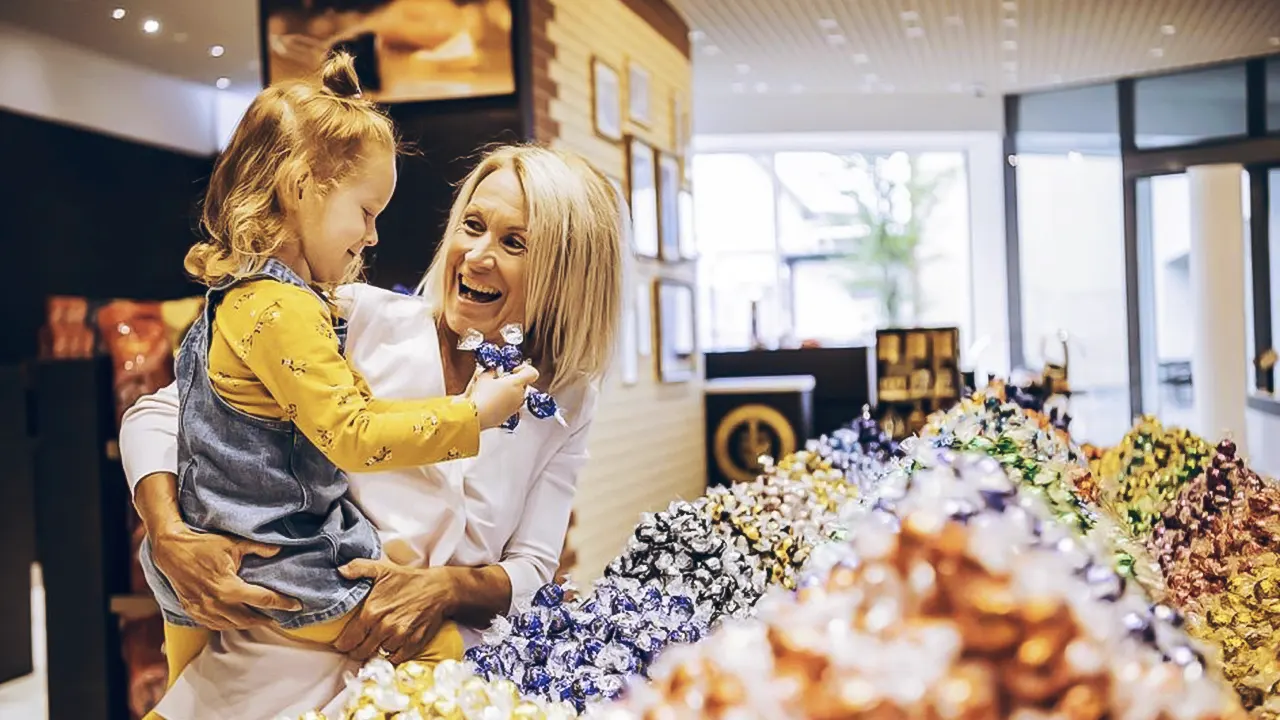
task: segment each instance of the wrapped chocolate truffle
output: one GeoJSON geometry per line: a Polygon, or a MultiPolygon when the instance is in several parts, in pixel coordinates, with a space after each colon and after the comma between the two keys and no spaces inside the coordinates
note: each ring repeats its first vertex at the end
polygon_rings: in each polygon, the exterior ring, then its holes
{"type": "Polygon", "coordinates": [[[1170,503],[1190,480],[1204,471],[1210,459],[1210,448],[1204,440],[1183,429],[1163,427],[1155,418],[1148,416],[1142,418],[1117,447],[1105,452],[1092,471],[1100,484],[1100,505],[1128,528],[1135,537],[1144,538],[1150,533],[1170,503]]]}
{"type": "MultiPolygon", "coordinates": [[[[525,362],[520,346],[524,339],[522,327],[515,323],[502,326],[500,333],[506,344],[502,345],[487,341],[479,331],[471,329],[463,333],[458,346],[461,350],[473,352],[480,370],[503,374],[513,372],[525,362]]],[[[539,419],[553,418],[563,426],[568,426],[551,394],[529,387],[526,392],[525,406],[529,413],[539,419]]],[[[513,430],[519,423],[518,412],[501,425],[502,429],[513,430]]]]}

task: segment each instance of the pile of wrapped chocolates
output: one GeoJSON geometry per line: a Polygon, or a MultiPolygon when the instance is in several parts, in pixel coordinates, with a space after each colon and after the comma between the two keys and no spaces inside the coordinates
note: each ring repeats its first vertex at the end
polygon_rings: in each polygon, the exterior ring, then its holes
{"type": "Polygon", "coordinates": [[[1023,493],[990,458],[945,453],[898,475],[890,505],[869,509],[844,542],[820,549],[799,593],[769,595],[752,621],[726,623],[700,644],[673,649],[653,666],[648,683],[637,683],[623,700],[590,710],[588,717],[610,720],[708,718],[790,718],[929,717],[941,718],[1054,717],[1085,718],[1128,717],[1184,719],[1237,718],[1245,714],[1232,694],[1208,672],[1194,644],[1179,628],[1176,614],[1161,606],[1151,607],[1046,513],[1038,498],[1023,493]]]}
{"type": "Polygon", "coordinates": [[[1189,481],[1204,470],[1210,458],[1210,447],[1204,440],[1183,429],[1166,428],[1153,417],[1145,416],[1126,435],[1119,446],[1103,453],[1092,469],[1099,482],[1099,504],[1121,523],[1125,524],[1134,536],[1143,537],[1150,533],[1166,508],[1189,481]]]}
{"type": "Polygon", "coordinates": [[[1260,716],[1275,717],[1280,713],[1280,699],[1276,695],[1276,685],[1280,680],[1280,560],[1280,489],[1245,466],[1230,439],[1218,443],[1208,469],[1191,480],[1158,521],[1149,542],[1166,575],[1171,600],[1187,610],[1192,632],[1218,651],[1225,676],[1233,682],[1246,706],[1260,716]]]}

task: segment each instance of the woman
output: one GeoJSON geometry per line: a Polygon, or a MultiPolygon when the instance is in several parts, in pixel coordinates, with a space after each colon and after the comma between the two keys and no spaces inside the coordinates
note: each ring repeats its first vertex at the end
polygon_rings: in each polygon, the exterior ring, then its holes
{"type": "MultiPolygon", "coordinates": [[[[156,711],[166,720],[267,719],[320,707],[333,714],[341,708],[343,675],[382,649],[396,662],[419,652],[446,618],[477,629],[524,601],[555,572],[596,401],[596,384],[603,374],[617,334],[621,306],[624,253],[617,200],[607,180],[575,155],[534,147],[503,147],[488,154],[460,187],[440,249],[414,298],[360,285],[344,288],[348,356],[379,397],[408,398],[447,394],[464,390],[475,367],[471,354],[457,350],[459,336],[473,328],[496,340],[503,325],[515,322],[525,325],[524,351],[540,371],[541,385],[556,397],[569,426],[525,417],[514,433],[485,431],[478,457],[414,470],[352,476],[353,496],[380,530],[387,560],[351,562],[343,573],[374,580],[374,590],[336,645],[347,657],[286,640],[270,629],[254,608],[290,607],[292,600],[243,583],[235,574],[245,554],[272,554],[273,548],[191,531],[178,517],[175,436],[178,408],[173,386],[141,401],[126,415],[120,438],[124,462],[157,564],[170,579],[189,614],[205,626],[224,632],[182,672],[156,711]]],[[[463,630],[470,644],[478,640],[475,630],[463,630]]]]}

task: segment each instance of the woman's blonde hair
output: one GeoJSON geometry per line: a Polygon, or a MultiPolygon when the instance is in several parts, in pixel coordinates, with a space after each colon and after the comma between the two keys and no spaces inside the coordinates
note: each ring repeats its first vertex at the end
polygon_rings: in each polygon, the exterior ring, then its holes
{"type": "Polygon", "coordinates": [[[357,169],[369,152],[384,149],[395,153],[398,143],[392,122],[369,100],[362,97],[352,57],[344,52],[329,56],[317,79],[284,81],[264,89],[251,103],[214,166],[204,203],[201,224],[205,238],[188,251],[183,266],[198,280],[210,286],[257,272],[288,238],[286,212],[296,206],[304,182],[314,182],[319,192],[326,192],[357,169]]]}
{"type": "Polygon", "coordinates": [[[525,269],[525,353],[549,380],[552,391],[584,379],[597,380],[605,374],[619,335],[626,254],[622,238],[618,199],[608,180],[581,157],[572,153],[531,145],[505,145],[489,151],[463,181],[450,211],[445,237],[418,289],[430,302],[439,318],[443,311],[447,281],[447,245],[460,230],[464,214],[479,184],[489,175],[508,168],[515,172],[524,193],[528,231],[528,254],[525,269]]]}

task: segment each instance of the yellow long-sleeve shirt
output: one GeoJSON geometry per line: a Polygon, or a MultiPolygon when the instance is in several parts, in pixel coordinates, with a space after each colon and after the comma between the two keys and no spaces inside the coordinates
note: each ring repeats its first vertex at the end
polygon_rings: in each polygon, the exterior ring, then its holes
{"type": "Polygon", "coordinates": [[[422,465],[476,455],[479,449],[479,419],[474,403],[446,397],[417,400],[380,400],[373,398],[365,379],[351,367],[341,353],[334,328],[332,310],[306,289],[269,279],[245,282],[228,291],[215,312],[209,352],[209,377],[214,390],[235,409],[260,418],[290,420],[339,468],[352,473],[422,465]]]}

